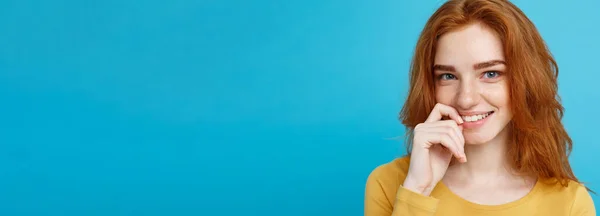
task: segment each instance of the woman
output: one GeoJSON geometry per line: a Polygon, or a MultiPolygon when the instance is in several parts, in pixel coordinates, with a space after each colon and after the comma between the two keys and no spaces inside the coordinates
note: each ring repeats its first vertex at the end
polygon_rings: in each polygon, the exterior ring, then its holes
{"type": "Polygon", "coordinates": [[[567,156],[572,146],[572,142],[561,122],[563,110],[557,95],[557,65],[531,21],[514,5],[504,0],[457,0],[447,2],[436,11],[427,23],[418,41],[411,69],[410,91],[400,116],[403,123],[408,129],[409,156],[396,159],[373,170],[367,181],[365,199],[365,216],[399,215],[417,216],[426,215],[511,215],[595,215],[595,207],[586,187],[573,175],[567,156]]]}

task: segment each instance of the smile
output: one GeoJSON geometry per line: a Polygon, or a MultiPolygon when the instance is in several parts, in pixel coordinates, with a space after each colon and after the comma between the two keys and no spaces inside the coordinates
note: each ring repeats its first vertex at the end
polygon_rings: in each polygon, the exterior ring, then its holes
{"type": "Polygon", "coordinates": [[[486,118],[494,112],[495,111],[490,111],[490,112],[483,114],[467,116],[461,116],[462,119],[466,122],[476,122],[482,120],[486,118]]]}

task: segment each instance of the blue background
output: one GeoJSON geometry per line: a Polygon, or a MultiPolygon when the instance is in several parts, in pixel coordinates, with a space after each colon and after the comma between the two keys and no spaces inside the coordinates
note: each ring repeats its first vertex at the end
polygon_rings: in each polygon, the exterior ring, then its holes
{"type": "MultiPolygon", "coordinates": [[[[442,2],[315,0],[291,1],[180,0],[170,1],[113,0],[97,1],[60,0],[56,1],[3,0],[0,6],[0,215],[362,215],[364,184],[367,176],[374,167],[403,154],[403,128],[396,118],[406,93],[409,61],[419,32],[427,19],[442,2]]],[[[600,190],[597,124],[600,118],[595,112],[600,94],[596,89],[598,80],[598,44],[599,1],[521,1],[515,1],[536,24],[557,58],[560,68],[560,91],[566,110],[564,122],[575,143],[572,164],[579,177],[595,190],[600,190]]]]}

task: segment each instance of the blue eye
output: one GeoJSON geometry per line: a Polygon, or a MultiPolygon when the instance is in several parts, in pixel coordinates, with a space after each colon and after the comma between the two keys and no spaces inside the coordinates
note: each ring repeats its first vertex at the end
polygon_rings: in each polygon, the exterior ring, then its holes
{"type": "Polygon", "coordinates": [[[488,71],[484,73],[484,77],[487,78],[493,79],[494,78],[498,77],[500,75],[499,72],[495,71],[488,71]]]}
{"type": "Polygon", "coordinates": [[[446,73],[447,74],[442,74],[438,77],[442,80],[449,80],[457,78],[454,76],[454,75],[446,73]]]}

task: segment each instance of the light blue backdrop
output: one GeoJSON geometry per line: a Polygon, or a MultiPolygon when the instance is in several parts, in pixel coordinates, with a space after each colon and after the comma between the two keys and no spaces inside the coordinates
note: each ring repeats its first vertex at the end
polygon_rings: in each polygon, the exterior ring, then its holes
{"type": "MultiPolygon", "coordinates": [[[[364,182],[371,169],[403,153],[402,141],[391,139],[405,133],[396,118],[407,88],[407,69],[415,41],[422,26],[441,1],[424,2],[323,0],[283,1],[184,0],[166,1],[117,0],[89,1],[61,0],[57,1],[3,0],[0,7],[0,215],[150,215],[362,215],[364,182]]],[[[538,26],[561,66],[560,85],[566,112],[564,121],[576,144],[572,160],[576,173],[594,189],[600,190],[598,127],[598,50],[599,1],[515,1],[538,26]]]]}

